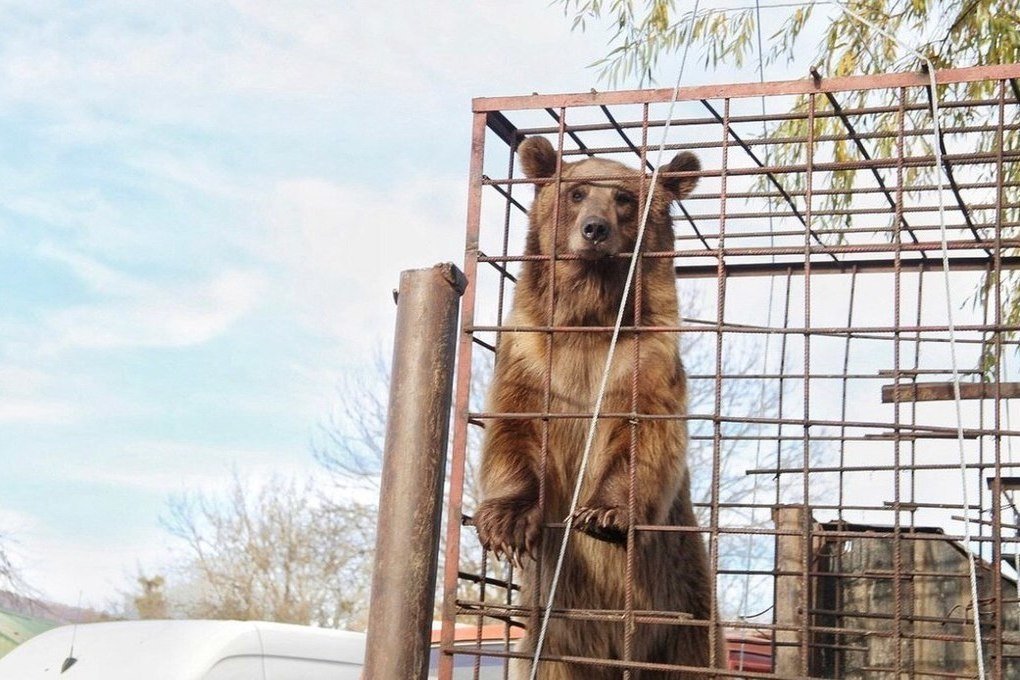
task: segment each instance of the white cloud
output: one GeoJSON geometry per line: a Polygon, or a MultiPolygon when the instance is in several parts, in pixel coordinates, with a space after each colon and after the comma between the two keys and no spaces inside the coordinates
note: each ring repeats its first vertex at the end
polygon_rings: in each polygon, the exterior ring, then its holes
{"type": "Polygon", "coordinates": [[[60,425],[73,421],[80,415],[78,407],[56,396],[54,388],[56,382],[52,376],[41,370],[10,364],[0,364],[0,423],[11,424],[60,425]]]}
{"type": "Polygon", "coordinates": [[[583,68],[603,52],[602,40],[569,32],[567,21],[556,8],[537,3],[514,6],[510,24],[505,3],[491,1],[468,3],[406,3],[385,12],[369,1],[341,3],[319,0],[278,3],[265,0],[238,0],[152,13],[147,5],[110,0],[80,8],[52,2],[29,17],[21,13],[4,16],[0,54],[0,93],[7,102],[48,102],[52,118],[74,120],[76,127],[95,132],[91,114],[116,112],[121,120],[139,118],[151,123],[186,120],[203,128],[237,121],[223,112],[232,107],[231,96],[305,97],[328,106],[362,105],[367,94],[422,100],[467,111],[469,96],[498,93],[490,90],[498,81],[515,91],[577,89],[594,85],[594,73],[583,68]],[[549,63],[564,64],[563,54],[575,55],[562,69],[549,69],[549,63]],[[527,31],[507,31],[509,25],[527,27],[527,31]],[[455,103],[449,96],[455,90],[463,98],[455,103]]]}
{"type": "Polygon", "coordinates": [[[17,544],[21,534],[37,531],[41,524],[37,517],[30,514],[6,508],[0,508],[0,535],[9,543],[17,544]]]}
{"type": "MultiPolygon", "coordinates": [[[[45,431],[58,426],[74,425],[99,417],[108,417],[114,414],[124,418],[150,415],[161,411],[159,406],[128,399],[111,388],[105,376],[98,376],[80,371],[69,371],[59,363],[55,363],[33,351],[39,349],[38,341],[18,349],[21,360],[34,362],[31,367],[16,362],[0,363],[0,423],[11,425],[48,426],[45,431]]],[[[17,450],[9,441],[5,441],[14,456],[17,450]]]]}
{"type": "MultiPolygon", "coordinates": [[[[470,96],[588,89],[595,75],[582,67],[604,50],[601,39],[571,34],[558,10],[537,2],[508,7],[494,0],[472,3],[406,3],[391,8],[370,2],[236,0],[160,7],[121,0],[76,3],[43,0],[0,6],[0,111],[15,135],[32,141],[23,157],[11,155],[0,170],[11,235],[24,244],[53,239],[35,254],[68,269],[82,284],[62,309],[40,308],[16,322],[14,341],[0,348],[10,356],[28,357],[47,370],[0,380],[0,421],[41,423],[103,415],[94,437],[54,438],[50,453],[63,475],[104,492],[125,488],[150,498],[182,488],[224,483],[233,462],[252,474],[312,464],[310,460],[288,463],[268,451],[210,445],[196,432],[196,443],[138,441],[126,447],[116,439],[166,421],[165,404],[137,395],[137,403],[117,403],[109,366],[93,366],[76,349],[170,348],[199,345],[268,309],[277,324],[304,326],[291,347],[266,359],[294,369],[273,394],[228,394],[236,385],[224,384],[224,400],[277,407],[293,420],[324,414],[337,370],[368,357],[393,326],[392,290],[402,269],[463,260],[466,156],[451,168],[431,152],[468,149],[470,96]],[[204,271],[185,280],[168,278],[167,272],[204,271]],[[20,379],[26,387],[18,393],[4,389],[20,379]],[[369,185],[385,169],[391,179],[369,185]],[[140,418],[123,418],[132,408],[143,411],[140,418]]],[[[135,531],[136,540],[58,532],[54,527],[31,538],[33,582],[73,603],[82,588],[90,600],[124,582],[123,566],[161,551],[159,530],[135,531]]],[[[151,519],[103,517],[106,528],[151,519]]],[[[21,463],[36,455],[27,449],[13,453],[21,463]]],[[[225,428],[213,440],[230,440],[225,428]]]]}
{"type": "Polygon", "coordinates": [[[114,230],[114,225],[121,225],[123,220],[122,209],[105,198],[97,188],[79,189],[51,183],[39,184],[40,178],[36,176],[21,176],[16,172],[1,170],[5,188],[5,208],[19,217],[34,221],[62,236],[87,236],[90,231],[101,229],[106,236],[119,238],[127,235],[129,230],[122,228],[114,230]]]}
{"type": "Polygon", "coordinates": [[[380,188],[338,184],[317,178],[298,178],[279,183],[270,200],[265,237],[259,246],[262,256],[278,264],[278,277],[273,292],[299,313],[306,324],[365,350],[372,345],[381,333],[388,333],[393,317],[392,289],[398,286],[400,270],[425,267],[445,260],[460,264],[463,258],[463,185],[459,181],[440,178],[402,181],[398,187],[380,188]]]}
{"type": "Polygon", "coordinates": [[[17,395],[21,396],[33,394],[38,390],[49,384],[50,380],[48,375],[39,370],[11,364],[0,364],[0,393],[7,395],[17,395]]]}
{"type": "Polygon", "coordinates": [[[55,401],[12,400],[4,398],[0,400],[0,423],[41,424],[55,425],[69,422],[77,416],[77,409],[71,404],[55,401]]]}
{"type": "Polygon", "coordinates": [[[45,599],[61,603],[75,605],[81,597],[82,606],[101,609],[120,602],[122,592],[133,589],[135,573],[139,565],[164,565],[169,549],[170,539],[163,531],[155,527],[117,541],[105,536],[74,536],[39,525],[36,529],[21,536],[14,548],[15,563],[28,585],[45,599]]]}
{"type": "Polygon", "coordinates": [[[58,246],[51,242],[44,242],[35,251],[40,257],[52,260],[64,265],[92,291],[119,297],[139,296],[145,294],[146,288],[144,284],[88,256],[58,246]]]}
{"type": "Polygon", "coordinates": [[[320,469],[310,456],[284,457],[279,450],[218,446],[195,442],[164,440],[138,440],[117,446],[103,455],[103,464],[98,466],[91,462],[70,462],[61,469],[61,478],[73,482],[82,482],[126,491],[132,490],[164,496],[185,491],[220,492],[227,488],[236,470],[246,479],[259,480],[267,479],[275,474],[299,477],[320,469]]]}
{"type": "Polygon", "coordinates": [[[40,255],[62,263],[91,290],[106,297],[99,302],[66,307],[48,313],[45,317],[45,348],[52,351],[75,347],[80,348],[105,349],[132,347],[180,347],[200,344],[220,335],[255,306],[264,284],[262,276],[252,271],[228,269],[204,281],[177,283],[156,283],[120,272],[85,255],[46,244],[38,251],[40,255]]]}

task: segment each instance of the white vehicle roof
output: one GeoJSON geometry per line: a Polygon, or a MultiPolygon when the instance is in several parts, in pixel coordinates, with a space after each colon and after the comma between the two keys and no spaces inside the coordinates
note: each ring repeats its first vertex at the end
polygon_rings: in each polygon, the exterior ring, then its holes
{"type": "Polygon", "coordinates": [[[56,678],[63,680],[138,680],[200,680],[223,659],[262,658],[308,660],[360,668],[364,658],[365,635],[361,633],[265,622],[173,620],[107,622],[63,626],[43,633],[22,644],[0,660],[0,680],[38,680],[56,678]],[[74,643],[73,656],[77,661],[63,674],[61,668],[71,649],[72,636],[74,643]]]}

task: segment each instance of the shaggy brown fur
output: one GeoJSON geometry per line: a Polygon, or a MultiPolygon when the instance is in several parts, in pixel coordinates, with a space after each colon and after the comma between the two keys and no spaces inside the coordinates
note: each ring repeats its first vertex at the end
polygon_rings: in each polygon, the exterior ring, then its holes
{"type": "MultiPolygon", "coordinates": [[[[616,322],[629,260],[612,256],[633,251],[642,206],[641,173],[613,161],[595,158],[563,163],[547,139],[536,137],[523,141],[518,151],[525,174],[534,179],[554,177],[559,166],[560,180],[539,184],[531,214],[526,253],[569,255],[574,259],[524,262],[508,324],[514,326],[610,326],[616,322]],[[594,243],[582,235],[585,225],[602,225],[604,238],[594,243]],[[550,286],[555,290],[550,320],[550,286]]],[[[584,534],[571,538],[555,603],[556,608],[624,610],[630,474],[635,475],[635,523],[695,527],[686,460],[686,424],[680,420],[642,420],[638,425],[631,472],[631,427],[626,419],[601,420],[573,525],[584,534]]],[[[545,522],[562,522],[567,514],[589,424],[586,418],[549,420],[547,461],[541,461],[543,431],[541,419],[504,419],[491,420],[486,432],[481,472],[484,496],[474,519],[483,546],[523,563],[523,602],[546,601],[563,530],[541,529],[545,522]],[[544,475],[544,507],[539,505],[540,475],[544,475]]],[[[551,365],[551,413],[583,413],[592,411],[610,340],[609,332],[559,332],[550,341],[545,333],[506,332],[499,347],[489,411],[505,413],[545,412],[545,375],[551,365]]],[[[702,538],[694,532],[643,531],[635,534],[632,609],[686,612],[703,621],[710,617],[711,578],[702,538]]],[[[641,414],[685,414],[686,387],[677,339],[674,333],[621,334],[602,409],[606,413],[631,413],[635,356],[639,362],[635,410],[641,414]]],[[[709,664],[709,628],[702,626],[637,624],[631,658],[638,661],[705,667],[709,664]]],[[[599,659],[624,659],[624,624],[552,618],[544,653],[599,659]]],[[[676,326],[679,318],[672,258],[644,258],[640,268],[640,326],[676,326]]],[[[690,193],[697,179],[666,176],[656,186],[642,250],[667,251],[675,248],[669,203],[690,193]]],[[[619,680],[622,671],[581,664],[543,662],[538,676],[544,680],[619,680]]],[[[632,671],[634,680],[693,680],[703,673],[632,671]]],[[[680,153],[662,171],[698,170],[700,164],[691,153],[680,153]]],[[[521,650],[532,652],[538,622],[533,619],[521,650]]],[[[627,302],[623,326],[634,326],[634,295],[627,302]]],[[[526,677],[530,663],[520,663],[516,677],[526,677]]]]}

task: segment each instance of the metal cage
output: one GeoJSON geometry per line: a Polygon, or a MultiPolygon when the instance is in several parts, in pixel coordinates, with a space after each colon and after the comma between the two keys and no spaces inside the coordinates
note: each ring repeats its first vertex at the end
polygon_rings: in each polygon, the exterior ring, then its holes
{"type": "MultiPolygon", "coordinates": [[[[682,307],[680,328],[641,328],[639,333],[678,332],[690,384],[688,423],[695,504],[715,575],[713,619],[727,639],[728,667],[705,670],[710,677],[799,678],[978,678],[968,557],[974,556],[984,666],[990,678],[1020,677],[1020,607],[1016,587],[1020,513],[1013,501],[1020,479],[1012,449],[1020,427],[1010,421],[1020,389],[1016,358],[1020,278],[1020,64],[939,71],[935,93],[924,73],[838,78],[680,88],[664,149],[693,151],[701,159],[700,183],[674,210],[675,250],[641,255],[673,258],[682,307]],[[930,99],[940,102],[941,150],[934,135],[930,99]]],[[[533,182],[515,176],[515,147],[526,136],[545,135],[568,161],[597,155],[652,169],[674,91],[657,90],[476,99],[474,103],[465,271],[470,283],[463,297],[454,411],[451,480],[445,542],[439,679],[506,677],[520,628],[543,602],[520,602],[512,566],[480,551],[471,523],[478,438],[487,421],[513,415],[484,412],[485,379],[503,333],[556,334],[566,329],[509,327],[504,323],[522,255],[533,182]]],[[[604,617],[625,622],[677,612],[569,611],[553,606],[553,617],[604,617]]],[[[617,667],[621,677],[636,676],[642,664],[618,657],[572,661],[617,667]]]]}

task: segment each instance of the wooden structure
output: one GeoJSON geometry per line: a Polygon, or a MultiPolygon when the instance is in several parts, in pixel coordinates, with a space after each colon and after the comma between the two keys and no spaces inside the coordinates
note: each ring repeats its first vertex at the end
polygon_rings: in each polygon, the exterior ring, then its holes
{"type": "MultiPolygon", "coordinates": [[[[776,671],[796,671],[800,649],[810,649],[811,677],[871,680],[895,676],[894,667],[909,668],[911,676],[959,678],[977,674],[975,645],[969,636],[973,623],[967,559],[969,554],[956,540],[930,540],[945,534],[940,528],[910,527],[894,537],[895,528],[842,522],[814,523],[804,506],[786,506],[777,510],[777,528],[784,529],[811,521],[811,561],[810,599],[805,599],[797,573],[804,545],[802,536],[780,536],[777,540],[777,620],[794,623],[806,619],[811,638],[809,645],[800,645],[800,633],[777,635],[776,671]],[[897,560],[899,564],[901,598],[893,595],[897,560]],[[807,614],[797,604],[807,601],[812,604],[807,614]]],[[[982,594],[980,614],[986,636],[1003,636],[1003,667],[1006,678],[1020,678],[1020,609],[1017,604],[1017,582],[981,559],[978,563],[978,591],[982,594]],[[995,578],[999,579],[1003,600],[1012,603],[1010,615],[1003,616],[1003,631],[994,631],[995,619],[987,605],[995,578]]],[[[986,668],[995,666],[992,647],[984,646],[986,668]]]]}

